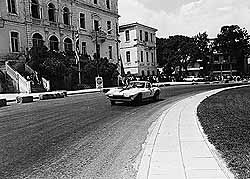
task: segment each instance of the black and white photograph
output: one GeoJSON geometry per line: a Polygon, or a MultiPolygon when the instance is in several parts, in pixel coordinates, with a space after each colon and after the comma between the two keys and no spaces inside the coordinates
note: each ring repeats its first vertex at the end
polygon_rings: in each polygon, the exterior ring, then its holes
{"type": "Polygon", "coordinates": [[[0,0],[0,179],[250,179],[250,1],[246,0],[89,0],[0,0]]]}

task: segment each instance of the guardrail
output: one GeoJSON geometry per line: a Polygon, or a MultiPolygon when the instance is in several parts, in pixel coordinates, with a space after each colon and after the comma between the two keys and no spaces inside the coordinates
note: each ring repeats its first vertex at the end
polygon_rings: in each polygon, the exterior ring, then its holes
{"type": "Polygon", "coordinates": [[[15,70],[8,64],[8,61],[5,62],[6,70],[7,74],[11,77],[11,79],[15,81],[16,87],[17,92],[27,93],[31,93],[31,82],[26,80],[24,77],[23,77],[15,70]]]}

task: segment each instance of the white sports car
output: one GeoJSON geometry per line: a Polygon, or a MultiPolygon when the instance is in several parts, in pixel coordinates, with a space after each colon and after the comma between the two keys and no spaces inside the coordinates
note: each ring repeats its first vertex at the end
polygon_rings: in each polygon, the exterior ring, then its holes
{"type": "Polygon", "coordinates": [[[148,99],[152,99],[155,101],[159,100],[160,90],[158,87],[152,87],[152,85],[150,82],[146,81],[131,81],[128,85],[122,88],[118,88],[112,89],[106,93],[106,95],[111,102],[112,105],[116,103],[117,102],[135,102],[133,103],[138,104],[140,103],[144,100],[148,99]]]}

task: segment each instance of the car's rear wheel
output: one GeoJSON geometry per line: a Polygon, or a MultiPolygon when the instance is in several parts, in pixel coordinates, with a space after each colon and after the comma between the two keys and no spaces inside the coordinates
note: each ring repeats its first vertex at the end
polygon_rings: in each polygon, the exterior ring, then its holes
{"type": "Polygon", "coordinates": [[[158,91],[156,91],[153,97],[154,102],[155,101],[158,101],[159,100],[160,92],[158,91]]]}

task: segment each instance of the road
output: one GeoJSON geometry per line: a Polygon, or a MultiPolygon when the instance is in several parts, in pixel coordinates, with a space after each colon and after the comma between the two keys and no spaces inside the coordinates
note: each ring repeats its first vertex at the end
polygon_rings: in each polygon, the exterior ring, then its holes
{"type": "Polygon", "coordinates": [[[141,147],[147,137],[148,131],[151,125],[161,114],[165,110],[175,102],[196,93],[207,90],[221,87],[226,85],[192,85],[188,86],[162,87],[161,100],[153,103],[147,102],[139,106],[129,106],[123,104],[112,106],[103,93],[76,95],[65,98],[46,101],[40,101],[23,105],[14,104],[6,107],[0,108],[0,179],[19,178],[49,178],[63,178],[67,179],[71,178],[94,179],[100,178],[115,179],[132,179],[136,177],[136,168],[140,157],[141,147]]]}

